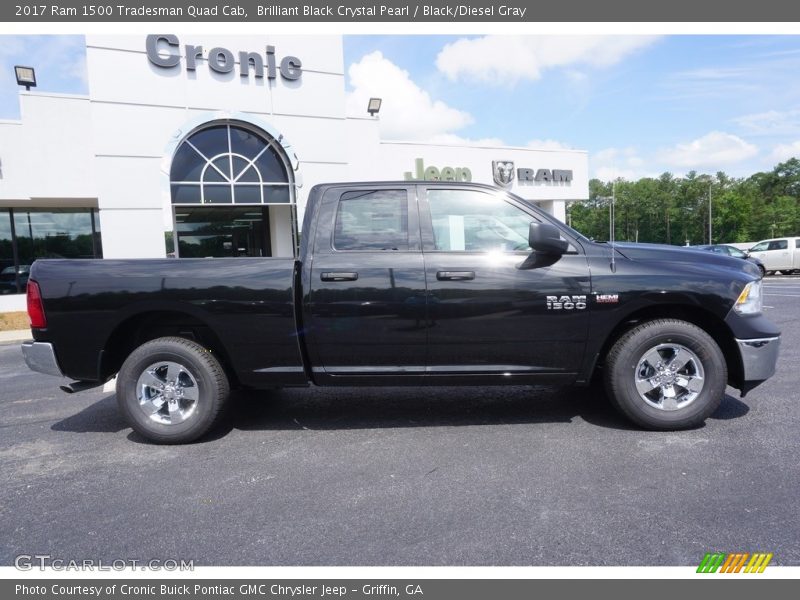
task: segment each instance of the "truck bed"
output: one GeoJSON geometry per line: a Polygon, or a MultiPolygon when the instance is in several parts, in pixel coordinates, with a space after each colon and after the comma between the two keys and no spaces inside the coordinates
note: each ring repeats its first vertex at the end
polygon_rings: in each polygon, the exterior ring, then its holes
{"type": "Polygon", "coordinates": [[[65,375],[78,380],[101,381],[115,372],[117,358],[102,351],[111,337],[132,335],[138,318],[157,319],[157,314],[182,313],[191,316],[183,325],[188,331],[201,326],[220,340],[219,348],[227,354],[222,358],[235,372],[241,384],[263,386],[271,382],[281,385],[306,382],[297,336],[293,290],[295,260],[291,258],[227,258],[219,259],[91,260],[40,260],[35,263],[31,276],[40,283],[49,329],[33,332],[36,338],[55,342],[59,363],[65,375]]]}

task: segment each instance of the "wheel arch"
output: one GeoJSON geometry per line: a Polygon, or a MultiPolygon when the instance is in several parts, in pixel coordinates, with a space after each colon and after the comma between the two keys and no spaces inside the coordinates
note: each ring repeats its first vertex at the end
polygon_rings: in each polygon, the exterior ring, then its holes
{"type": "Polygon", "coordinates": [[[162,309],[158,310],[146,310],[129,315],[116,326],[108,337],[100,353],[98,369],[101,379],[106,380],[118,372],[123,362],[135,349],[148,341],[162,337],[180,337],[194,341],[202,345],[215,354],[222,365],[232,385],[238,383],[234,369],[224,345],[210,325],[201,317],[179,309],[162,309]]]}
{"type": "Polygon", "coordinates": [[[694,324],[711,336],[720,348],[725,359],[728,371],[728,382],[735,387],[741,386],[743,381],[743,367],[733,333],[724,321],[713,313],[698,306],[678,304],[643,307],[626,316],[615,326],[607,336],[600,349],[594,356],[588,370],[589,379],[596,377],[604,365],[605,359],[613,345],[628,331],[637,325],[650,320],[669,318],[678,319],[694,324]]]}

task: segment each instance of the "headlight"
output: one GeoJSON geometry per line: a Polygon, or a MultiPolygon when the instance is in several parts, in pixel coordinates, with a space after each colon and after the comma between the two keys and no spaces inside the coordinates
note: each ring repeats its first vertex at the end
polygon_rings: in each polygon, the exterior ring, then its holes
{"type": "Polygon", "coordinates": [[[738,313],[744,315],[749,315],[760,314],[762,310],[762,280],[757,280],[747,284],[740,294],[734,306],[734,310],[738,313]]]}

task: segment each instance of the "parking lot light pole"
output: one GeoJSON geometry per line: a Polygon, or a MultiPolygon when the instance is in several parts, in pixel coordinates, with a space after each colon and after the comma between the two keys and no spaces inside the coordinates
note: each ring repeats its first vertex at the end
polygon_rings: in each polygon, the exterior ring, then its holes
{"type": "Polygon", "coordinates": [[[709,183],[708,198],[708,241],[709,245],[713,244],[712,239],[712,207],[711,182],[709,183]]]}

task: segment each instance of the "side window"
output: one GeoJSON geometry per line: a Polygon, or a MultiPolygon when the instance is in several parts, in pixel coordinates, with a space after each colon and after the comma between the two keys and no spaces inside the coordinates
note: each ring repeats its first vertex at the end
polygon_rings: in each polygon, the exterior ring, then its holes
{"type": "Polygon", "coordinates": [[[788,240],[777,240],[769,243],[769,250],[784,250],[788,249],[788,240]]]}
{"type": "Polygon", "coordinates": [[[750,249],[751,252],[760,252],[765,251],[768,249],[769,243],[767,242],[762,242],[757,244],[750,249]]]}
{"type": "Polygon", "coordinates": [[[797,238],[795,241],[795,247],[799,249],[800,249],[800,238],[797,238]]]}
{"type": "Polygon", "coordinates": [[[368,190],[344,193],[340,199],[336,216],[334,232],[334,249],[339,250],[351,251],[366,250],[394,250],[401,251],[408,250],[408,207],[407,192],[403,190],[368,190]]]}
{"type": "Polygon", "coordinates": [[[472,190],[429,189],[427,193],[432,221],[435,249],[442,251],[525,251],[530,250],[528,243],[529,224],[536,219],[496,195],[472,190]]]}

